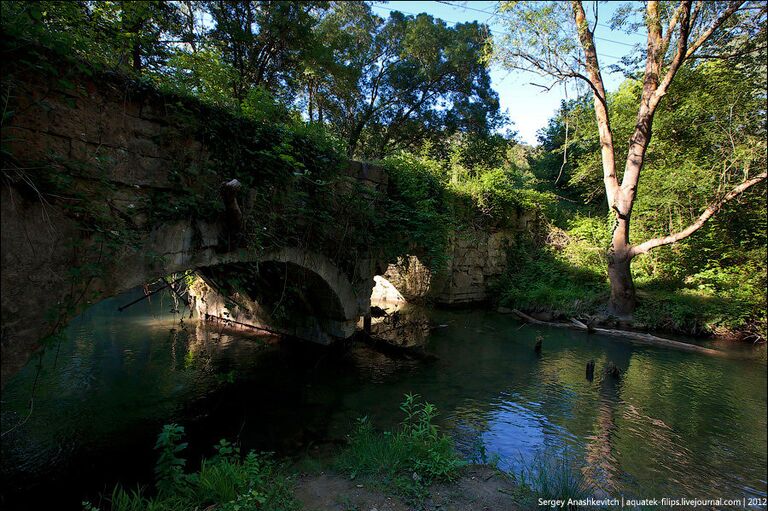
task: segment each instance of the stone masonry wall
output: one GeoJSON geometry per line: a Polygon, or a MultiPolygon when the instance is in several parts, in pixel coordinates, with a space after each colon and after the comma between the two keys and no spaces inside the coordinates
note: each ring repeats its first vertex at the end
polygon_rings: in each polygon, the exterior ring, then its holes
{"type": "Polygon", "coordinates": [[[435,275],[414,256],[409,256],[389,265],[384,277],[395,286],[409,302],[430,301],[446,305],[466,304],[484,302],[489,298],[488,289],[493,280],[503,274],[507,267],[507,250],[520,232],[532,232],[536,219],[534,212],[523,212],[508,220],[508,228],[490,232],[479,229],[468,229],[454,234],[449,242],[449,259],[444,271],[435,275]]]}
{"type": "MultiPolygon", "coordinates": [[[[193,170],[206,167],[209,156],[208,141],[196,137],[188,122],[204,123],[207,108],[192,100],[166,95],[111,73],[77,71],[73,63],[61,63],[61,69],[54,73],[39,66],[15,65],[24,59],[11,59],[4,64],[3,83],[8,85],[12,100],[7,109],[13,114],[2,125],[3,158],[2,209],[1,223],[2,267],[0,294],[2,305],[2,384],[20,369],[44,339],[89,304],[176,271],[239,260],[249,256],[221,246],[224,231],[223,219],[176,220],[149,226],[148,211],[158,193],[173,199],[179,185],[171,176],[183,176],[184,186],[193,191],[202,184],[193,170]],[[121,225],[135,239],[127,240],[123,234],[83,229],[79,204],[86,203],[90,212],[97,211],[109,222],[121,225]],[[47,179],[60,180],[61,196],[40,194],[34,184],[43,173],[47,179]],[[180,111],[192,112],[189,118],[168,113],[180,111]],[[89,269],[99,266],[98,275],[88,276],[89,269]]],[[[367,186],[385,191],[388,177],[381,167],[353,162],[345,172],[367,186]]],[[[373,287],[372,274],[359,287],[373,287]]]]}

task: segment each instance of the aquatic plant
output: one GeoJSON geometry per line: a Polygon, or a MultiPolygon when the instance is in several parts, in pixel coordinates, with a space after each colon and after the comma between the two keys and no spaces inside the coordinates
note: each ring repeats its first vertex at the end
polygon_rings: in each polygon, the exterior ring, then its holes
{"type": "Polygon", "coordinates": [[[594,488],[568,460],[567,451],[558,454],[546,453],[539,453],[530,461],[525,463],[518,472],[512,474],[518,484],[520,492],[518,496],[522,501],[534,503],[540,498],[550,500],[561,500],[567,502],[571,499],[576,500],[588,498],[594,494],[594,488]]]}

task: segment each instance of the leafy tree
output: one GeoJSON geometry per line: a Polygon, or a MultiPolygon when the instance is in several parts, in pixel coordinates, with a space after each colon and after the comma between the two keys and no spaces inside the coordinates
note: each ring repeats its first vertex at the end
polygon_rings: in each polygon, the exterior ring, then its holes
{"type": "Polygon", "coordinates": [[[325,56],[318,54],[305,71],[311,118],[328,122],[346,140],[349,156],[380,157],[396,149],[417,147],[425,140],[458,132],[488,133],[500,122],[498,98],[491,88],[487,67],[482,63],[483,49],[487,42],[486,30],[478,23],[467,23],[449,27],[443,21],[424,14],[410,17],[394,10],[386,20],[373,14],[367,4],[338,2],[317,27],[318,40],[326,42],[329,49],[325,56]]]}
{"type": "MultiPolygon", "coordinates": [[[[587,84],[592,92],[599,137],[603,182],[609,210],[614,220],[607,257],[611,292],[611,309],[620,314],[630,314],[635,308],[635,292],[630,265],[634,258],[657,247],[676,243],[697,231],[712,217],[748,189],[766,180],[765,164],[739,156],[735,150],[724,149],[731,164],[725,166],[720,175],[721,185],[702,213],[686,227],[633,245],[630,241],[630,228],[633,209],[639,201],[638,190],[641,172],[648,159],[648,152],[655,116],[673,81],[688,68],[696,68],[700,58],[748,59],[756,53],[765,56],[765,4],[749,2],[695,2],[684,0],[678,3],[650,1],[645,3],[645,13],[634,12],[631,6],[621,10],[615,25],[630,25],[640,18],[647,33],[647,44],[635,119],[626,149],[624,169],[620,176],[615,145],[614,116],[603,81],[592,27],[581,1],[575,0],[569,4],[556,2],[503,2],[501,8],[510,21],[510,34],[499,48],[499,56],[509,67],[533,70],[558,81],[577,79],[587,84]]],[[[738,124],[724,119],[732,133],[739,129],[738,124]]]]}
{"type": "Polygon", "coordinates": [[[53,1],[27,2],[12,1],[3,3],[2,29],[12,35],[33,38],[43,45],[70,48],[85,59],[116,69],[138,73],[161,70],[170,54],[166,37],[175,37],[180,29],[179,12],[172,3],[160,1],[60,2],[53,1]]]}
{"type": "Polygon", "coordinates": [[[327,2],[255,1],[237,1],[215,0],[205,4],[214,24],[208,35],[221,51],[222,59],[236,71],[235,79],[232,84],[234,97],[243,101],[251,88],[261,86],[275,94],[290,91],[297,71],[301,66],[303,52],[317,43],[313,38],[313,27],[317,20],[314,12],[325,7],[327,2]]]}

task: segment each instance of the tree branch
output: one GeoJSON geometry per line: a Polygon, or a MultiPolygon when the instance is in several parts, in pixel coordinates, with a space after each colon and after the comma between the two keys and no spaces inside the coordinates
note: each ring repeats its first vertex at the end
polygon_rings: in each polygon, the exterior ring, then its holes
{"type": "Polygon", "coordinates": [[[689,45],[688,49],[685,56],[686,59],[691,57],[698,48],[702,46],[717,29],[735,12],[746,2],[742,1],[736,1],[731,3],[727,9],[702,33],[696,41],[689,45]]]}
{"type": "MultiPolygon", "coordinates": [[[[690,18],[691,2],[684,0],[681,4],[680,8],[676,14],[679,19],[680,31],[677,48],[676,52],[664,77],[654,93],[652,105],[654,109],[659,100],[664,96],[672,80],[682,64],[686,55],[690,26],[689,22],[690,18]]],[[[666,52],[666,47],[661,50],[666,52]]],[[[663,59],[663,53],[660,58],[663,59]]]]}
{"type": "Polygon", "coordinates": [[[580,42],[586,58],[588,81],[593,86],[594,106],[598,125],[601,148],[601,155],[603,166],[603,179],[609,206],[612,207],[616,195],[619,191],[619,184],[615,169],[615,157],[613,140],[606,100],[606,95],[598,60],[592,32],[590,31],[582,4],[580,0],[572,0],[572,7],[576,26],[580,42]]]}
{"type": "Polygon", "coordinates": [[[630,249],[630,257],[645,253],[656,247],[671,244],[686,238],[698,230],[728,202],[740,195],[751,187],[761,182],[765,181],[768,174],[764,172],[763,173],[738,185],[720,200],[710,205],[699,217],[696,221],[683,230],[673,234],[649,240],[630,249]]]}
{"type": "Polygon", "coordinates": [[[661,49],[662,55],[664,54],[669,46],[669,45],[673,31],[678,22],[681,14],[685,8],[685,2],[681,2],[669,22],[666,34],[664,34],[662,42],[661,49]]]}

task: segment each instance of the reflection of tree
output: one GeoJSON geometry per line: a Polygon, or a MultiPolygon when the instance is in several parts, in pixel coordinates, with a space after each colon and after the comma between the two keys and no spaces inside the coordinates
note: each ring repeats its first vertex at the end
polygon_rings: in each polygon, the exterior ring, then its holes
{"type": "Polygon", "coordinates": [[[766,445],[765,408],[765,366],[742,361],[714,359],[687,354],[665,353],[661,356],[646,350],[636,355],[622,382],[623,393],[631,398],[631,402],[624,405],[621,428],[629,434],[623,435],[617,448],[623,453],[622,466],[631,466],[644,490],[655,484],[658,491],[673,489],[682,495],[692,497],[730,488],[765,488],[766,445]],[[652,477],[653,473],[664,474],[658,480],[652,477]],[[762,380],[762,388],[754,385],[762,380]]]}
{"type": "Polygon", "coordinates": [[[598,376],[598,396],[597,411],[594,424],[593,435],[586,437],[585,451],[587,464],[582,471],[586,479],[593,487],[601,489],[609,495],[616,495],[619,489],[619,485],[615,478],[616,474],[620,472],[618,460],[616,459],[613,438],[617,429],[615,416],[620,399],[621,389],[621,378],[610,374],[605,370],[612,362],[624,374],[631,363],[632,352],[623,347],[617,349],[608,344],[605,349],[605,358],[595,366],[600,368],[598,376]]]}

